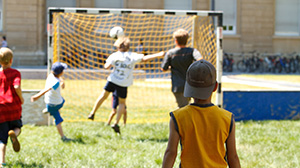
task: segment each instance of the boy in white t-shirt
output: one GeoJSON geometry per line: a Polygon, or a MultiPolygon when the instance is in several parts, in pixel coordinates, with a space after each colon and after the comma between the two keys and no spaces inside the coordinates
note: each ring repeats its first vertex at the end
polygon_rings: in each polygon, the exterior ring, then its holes
{"type": "Polygon", "coordinates": [[[133,52],[129,52],[130,42],[128,37],[123,37],[116,40],[113,46],[117,47],[118,51],[111,54],[106,61],[104,68],[107,69],[114,67],[112,73],[108,76],[107,80],[107,84],[105,86],[103,91],[96,101],[94,106],[91,112],[87,118],[93,120],[95,114],[97,110],[101,105],[107,98],[109,96],[110,92],[114,92],[116,90],[117,95],[119,99],[119,107],[117,111],[117,116],[115,124],[112,127],[116,133],[120,134],[120,130],[118,125],[119,121],[125,110],[127,93],[127,89],[133,82],[133,71],[135,64],[144,61],[148,61],[155,58],[164,56],[164,51],[155,54],[144,56],[144,54],[140,54],[133,52]]]}
{"type": "Polygon", "coordinates": [[[61,124],[63,120],[58,110],[62,108],[65,101],[63,97],[61,96],[60,91],[60,86],[63,90],[65,86],[64,81],[62,77],[64,69],[68,68],[67,67],[66,63],[57,62],[52,65],[51,72],[48,76],[46,80],[46,83],[45,88],[35,95],[31,97],[31,101],[33,102],[37,100],[42,96],[45,95],[45,96],[44,100],[46,104],[46,108],[44,112],[49,112],[55,119],[55,123],[58,131],[61,137],[62,141],[66,142],[71,140],[64,135],[61,124]]]}

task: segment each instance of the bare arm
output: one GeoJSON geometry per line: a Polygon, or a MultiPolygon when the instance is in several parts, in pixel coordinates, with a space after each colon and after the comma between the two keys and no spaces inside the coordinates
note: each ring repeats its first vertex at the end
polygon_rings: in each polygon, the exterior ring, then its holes
{"type": "Polygon", "coordinates": [[[21,105],[22,104],[24,103],[24,99],[22,95],[22,94],[21,86],[19,85],[15,85],[14,87],[17,94],[21,101],[21,105]]]}
{"type": "Polygon", "coordinates": [[[161,51],[161,52],[149,55],[145,56],[142,58],[142,62],[149,61],[156,58],[164,56],[165,52],[163,51],[161,51]]]}
{"type": "Polygon", "coordinates": [[[58,78],[60,79],[60,84],[62,89],[66,88],[65,87],[64,79],[62,77],[58,78]]]}
{"type": "Polygon", "coordinates": [[[179,141],[179,135],[175,128],[175,125],[173,120],[171,117],[169,125],[170,129],[168,144],[167,148],[164,155],[163,163],[162,167],[165,168],[172,168],[174,164],[177,154],[178,145],[179,141]]]}
{"type": "Polygon", "coordinates": [[[194,59],[197,61],[201,60],[202,58],[203,60],[203,57],[200,52],[196,49],[194,49],[193,54],[194,59]]]}
{"type": "Polygon", "coordinates": [[[105,69],[110,69],[112,66],[112,64],[105,63],[104,68],[105,69]]]}
{"type": "Polygon", "coordinates": [[[161,67],[161,71],[163,71],[164,72],[169,70],[170,68],[170,66],[168,70],[167,68],[166,70],[162,68],[161,67]]]}
{"type": "Polygon", "coordinates": [[[31,97],[31,102],[33,102],[37,100],[46,93],[52,89],[50,88],[46,88],[40,91],[40,92],[35,95],[31,97]]]}
{"type": "Polygon", "coordinates": [[[230,168],[239,168],[241,167],[238,155],[237,154],[236,148],[235,133],[235,121],[233,121],[233,125],[232,130],[226,142],[227,154],[228,164],[230,168]]]}

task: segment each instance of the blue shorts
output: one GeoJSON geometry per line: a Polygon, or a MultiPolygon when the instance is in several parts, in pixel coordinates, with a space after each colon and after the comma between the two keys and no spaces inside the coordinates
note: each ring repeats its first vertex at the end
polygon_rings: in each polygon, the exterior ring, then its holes
{"type": "Polygon", "coordinates": [[[14,129],[16,128],[20,128],[24,125],[22,125],[22,121],[20,120],[15,120],[13,121],[9,121],[1,123],[0,124],[0,143],[7,144],[8,137],[8,133],[9,131],[14,129]]]}
{"type": "Polygon", "coordinates": [[[62,103],[57,105],[51,104],[46,104],[47,111],[53,116],[55,120],[55,124],[57,125],[62,122],[63,122],[63,120],[59,112],[60,109],[62,108],[65,101],[64,98],[62,103]]]}
{"type": "Polygon", "coordinates": [[[127,87],[122,87],[115,84],[111,82],[107,82],[105,86],[104,87],[105,90],[109,92],[113,92],[116,91],[117,98],[118,97],[125,99],[127,96],[127,87]]]}

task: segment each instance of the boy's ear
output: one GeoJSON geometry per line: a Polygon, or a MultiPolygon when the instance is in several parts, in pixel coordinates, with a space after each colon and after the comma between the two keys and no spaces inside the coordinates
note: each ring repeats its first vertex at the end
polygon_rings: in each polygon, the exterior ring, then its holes
{"type": "Polygon", "coordinates": [[[215,87],[213,91],[214,92],[217,90],[218,86],[218,82],[216,82],[215,87]]]}
{"type": "Polygon", "coordinates": [[[175,45],[176,44],[178,44],[178,42],[176,38],[174,38],[175,45]]]}

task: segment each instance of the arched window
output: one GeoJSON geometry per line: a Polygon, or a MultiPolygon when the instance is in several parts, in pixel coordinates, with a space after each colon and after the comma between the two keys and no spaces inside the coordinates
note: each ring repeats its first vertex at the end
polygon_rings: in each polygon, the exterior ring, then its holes
{"type": "Polygon", "coordinates": [[[237,13],[236,15],[237,8],[237,4],[236,0],[225,0],[227,1],[221,0],[215,0],[215,10],[218,11],[223,11],[223,33],[226,34],[236,34],[236,27],[237,13]]]}

